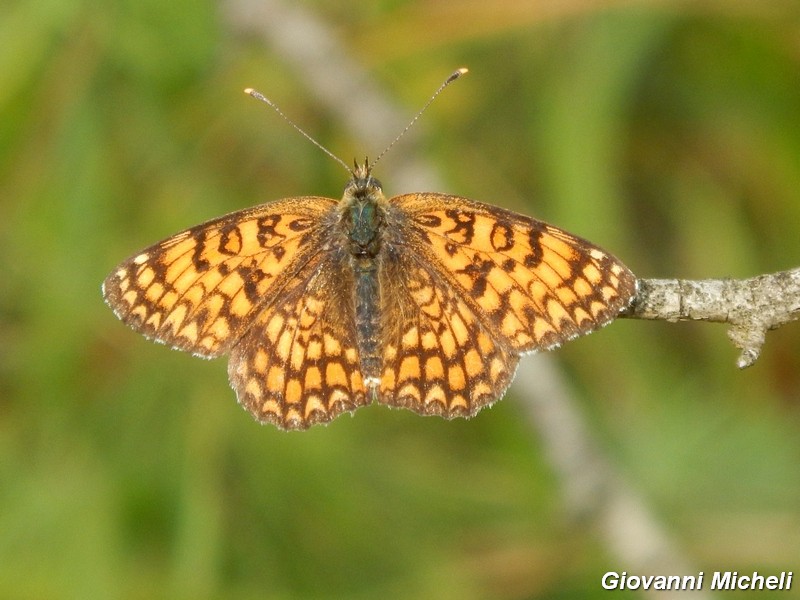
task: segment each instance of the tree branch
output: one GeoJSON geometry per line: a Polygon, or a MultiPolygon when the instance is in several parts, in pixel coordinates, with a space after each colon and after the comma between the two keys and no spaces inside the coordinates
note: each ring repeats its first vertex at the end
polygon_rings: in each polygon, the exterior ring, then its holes
{"type": "Polygon", "coordinates": [[[737,363],[738,368],[750,367],[757,360],[768,331],[800,318],[800,268],[743,279],[719,279],[697,280],[669,279],[639,279],[638,284],[638,293],[630,307],[619,316],[630,318],[661,320],[672,322],[692,320],[726,323],[730,324],[728,336],[735,346],[741,350],[737,363]]]}

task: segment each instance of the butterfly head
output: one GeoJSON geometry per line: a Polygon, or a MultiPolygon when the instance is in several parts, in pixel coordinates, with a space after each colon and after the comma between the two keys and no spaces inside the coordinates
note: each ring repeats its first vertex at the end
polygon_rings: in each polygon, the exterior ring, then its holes
{"type": "Polygon", "coordinates": [[[351,178],[345,187],[344,194],[345,199],[355,200],[364,202],[370,200],[375,201],[382,198],[382,185],[380,181],[371,176],[372,164],[370,164],[369,159],[365,158],[364,162],[361,164],[354,160],[354,167],[351,171],[351,178]]]}

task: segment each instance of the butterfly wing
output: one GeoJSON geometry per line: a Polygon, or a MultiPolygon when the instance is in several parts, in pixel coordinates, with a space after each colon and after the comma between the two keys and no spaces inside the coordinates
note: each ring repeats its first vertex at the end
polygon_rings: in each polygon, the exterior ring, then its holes
{"type": "Polygon", "coordinates": [[[343,412],[351,411],[368,402],[359,362],[355,326],[353,294],[353,277],[345,251],[339,243],[339,248],[330,247],[329,251],[317,254],[292,279],[282,291],[280,299],[261,313],[246,333],[232,348],[229,364],[229,377],[240,403],[262,422],[270,422],[283,429],[304,429],[314,424],[327,422],[343,412]]]}
{"type": "Polygon", "coordinates": [[[439,267],[431,264],[425,256],[406,247],[398,248],[390,245],[385,248],[381,278],[383,324],[382,328],[383,360],[379,399],[382,403],[407,408],[423,415],[437,415],[449,418],[474,415],[479,409],[501,397],[513,377],[519,356],[506,342],[492,331],[460,289],[452,284],[439,267]]]}
{"type": "Polygon", "coordinates": [[[319,197],[301,197],[282,200],[235,212],[184,231],[146,249],[120,264],[103,282],[103,293],[106,301],[122,321],[149,338],[207,358],[215,357],[228,351],[259,313],[276,300],[288,283],[320,249],[313,241],[320,239],[330,227],[334,214],[335,200],[319,197]]]}
{"type": "Polygon", "coordinates": [[[612,321],[632,300],[636,291],[636,279],[632,272],[616,258],[589,242],[543,222],[499,208],[463,198],[433,193],[419,193],[400,196],[390,200],[391,216],[406,233],[405,239],[393,239],[392,244],[418,256],[442,281],[446,281],[464,297],[466,303],[497,341],[519,353],[549,349],[573,338],[590,332],[612,321]]]}
{"type": "Polygon", "coordinates": [[[591,243],[542,222],[505,210],[466,199],[441,194],[419,193],[392,198],[387,209],[382,264],[384,366],[380,388],[380,401],[426,414],[436,414],[447,417],[470,416],[501,397],[512,379],[521,353],[547,349],[608,323],[631,301],[636,289],[635,277],[621,262],[591,243]]]}

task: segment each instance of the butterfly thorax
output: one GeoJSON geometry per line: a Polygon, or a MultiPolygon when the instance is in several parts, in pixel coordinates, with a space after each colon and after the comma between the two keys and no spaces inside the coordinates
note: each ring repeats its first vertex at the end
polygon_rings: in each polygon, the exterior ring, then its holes
{"type": "Polygon", "coordinates": [[[376,257],[380,248],[380,228],[382,223],[385,200],[382,191],[380,181],[368,175],[359,178],[357,171],[346,187],[340,205],[343,225],[347,235],[351,255],[359,259],[370,259],[376,257]]]}

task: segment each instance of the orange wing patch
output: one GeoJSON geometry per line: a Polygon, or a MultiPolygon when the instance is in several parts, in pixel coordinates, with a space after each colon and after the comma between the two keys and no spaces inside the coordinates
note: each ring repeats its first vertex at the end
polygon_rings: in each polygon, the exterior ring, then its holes
{"type": "Polygon", "coordinates": [[[319,236],[328,223],[324,218],[336,204],[334,200],[318,197],[305,197],[284,200],[233,213],[182,232],[147,249],[119,265],[104,281],[103,292],[106,301],[122,321],[148,337],[204,357],[215,357],[229,350],[251,321],[310,257],[316,248],[308,240],[319,236]]]}

